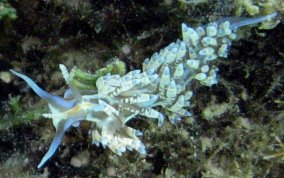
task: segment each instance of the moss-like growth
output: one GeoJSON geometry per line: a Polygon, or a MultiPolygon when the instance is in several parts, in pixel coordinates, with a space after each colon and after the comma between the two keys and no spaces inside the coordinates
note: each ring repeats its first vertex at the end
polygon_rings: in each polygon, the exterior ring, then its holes
{"type": "Polygon", "coordinates": [[[25,110],[22,105],[21,98],[20,96],[14,96],[16,97],[11,97],[8,103],[8,108],[6,109],[10,111],[8,115],[4,115],[1,119],[0,117],[0,130],[7,129],[15,126],[33,121],[39,118],[43,112],[43,109],[41,108],[34,108],[30,110],[25,110]]]}
{"type": "Polygon", "coordinates": [[[0,0],[0,20],[8,18],[6,19],[12,19],[12,20],[17,18],[17,16],[15,8],[12,7],[7,1],[8,0],[0,0]]]}

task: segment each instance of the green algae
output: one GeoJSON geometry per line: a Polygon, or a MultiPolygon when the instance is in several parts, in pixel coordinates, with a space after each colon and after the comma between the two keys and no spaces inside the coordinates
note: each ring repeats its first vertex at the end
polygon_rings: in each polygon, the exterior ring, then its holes
{"type": "Polygon", "coordinates": [[[9,113],[5,115],[3,114],[1,118],[0,119],[0,130],[9,129],[9,128],[19,126],[23,124],[27,124],[35,120],[38,120],[41,116],[41,115],[44,111],[44,109],[35,107],[31,109],[25,109],[22,104],[21,98],[20,96],[16,96],[14,97],[10,97],[10,99],[8,103],[8,108],[5,109],[10,111],[9,112],[9,113]]]}
{"type": "Polygon", "coordinates": [[[17,17],[16,9],[11,6],[8,2],[7,0],[0,0],[0,20],[6,19],[15,20],[17,17]]]}

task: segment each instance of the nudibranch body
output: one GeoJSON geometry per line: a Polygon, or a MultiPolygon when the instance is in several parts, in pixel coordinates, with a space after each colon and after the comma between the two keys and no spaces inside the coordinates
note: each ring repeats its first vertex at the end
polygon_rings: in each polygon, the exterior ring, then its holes
{"type": "Polygon", "coordinates": [[[43,114],[44,117],[52,119],[56,131],[55,136],[48,151],[43,158],[37,168],[41,168],[45,163],[55,152],[61,142],[65,132],[72,126],[77,126],[80,121],[87,121],[95,123],[96,127],[91,131],[93,143],[99,145],[110,148],[116,154],[120,155],[127,150],[135,150],[142,154],[146,154],[146,150],[144,145],[138,137],[141,136],[141,132],[127,126],[126,123],[131,119],[138,115],[145,116],[149,118],[157,119],[159,127],[164,123],[165,114],[172,124],[180,121],[182,117],[189,116],[192,114],[186,109],[190,107],[190,100],[194,92],[194,85],[198,84],[207,86],[211,86],[217,83],[217,74],[218,68],[211,63],[220,58],[226,58],[228,53],[228,49],[232,42],[236,37],[235,30],[242,26],[257,23],[275,17],[277,13],[266,16],[252,19],[245,19],[231,24],[229,21],[223,21],[212,23],[202,27],[192,28],[182,23],[182,40],[177,40],[158,52],[154,53],[150,58],[145,59],[142,71],[138,70],[131,71],[124,75],[108,75],[98,78],[96,82],[96,90],[84,90],[74,85],[74,69],[69,73],[65,66],[61,64],[60,67],[64,78],[69,87],[63,98],[50,94],[39,87],[28,77],[12,70],[11,72],[26,81],[36,94],[48,102],[51,113],[43,114]],[[164,114],[155,109],[156,106],[163,108],[164,114]]]}

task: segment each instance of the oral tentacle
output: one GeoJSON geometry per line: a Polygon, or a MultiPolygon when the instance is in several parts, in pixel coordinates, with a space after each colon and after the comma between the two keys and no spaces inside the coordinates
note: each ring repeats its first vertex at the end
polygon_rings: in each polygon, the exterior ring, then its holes
{"type": "Polygon", "coordinates": [[[38,96],[45,100],[49,103],[63,109],[68,109],[72,108],[75,104],[75,102],[74,101],[70,101],[66,100],[65,99],[55,95],[53,95],[49,93],[41,88],[30,78],[25,75],[22,74],[15,71],[11,69],[10,68],[10,72],[24,80],[38,96]]]}
{"type": "Polygon", "coordinates": [[[58,124],[54,138],[47,152],[44,156],[41,161],[38,165],[37,168],[40,168],[53,156],[57,149],[60,145],[64,136],[65,132],[75,123],[79,122],[80,121],[85,119],[83,118],[68,118],[70,119],[63,120],[58,124]]]}

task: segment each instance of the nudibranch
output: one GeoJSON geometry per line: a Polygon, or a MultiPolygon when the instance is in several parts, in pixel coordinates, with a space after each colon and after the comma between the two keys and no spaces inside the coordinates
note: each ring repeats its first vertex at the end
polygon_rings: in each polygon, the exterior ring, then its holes
{"type": "Polygon", "coordinates": [[[60,68],[64,78],[69,88],[65,93],[64,97],[55,96],[43,90],[30,78],[13,70],[11,72],[25,81],[33,90],[38,96],[47,101],[51,113],[43,114],[43,117],[52,119],[53,124],[56,129],[55,136],[47,152],[37,167],[41,168],[46,162],[55,152],[59,146],[66,131],[72,126],[76,126],[82,121],[87,121],[95,123],[96,127],[91,130],[92,142],[97,145],[101,144],[103,147],[107,147],[117,154],[120,155],[127,150],[135,150],[142,154],[146,154],[146,150],[144,145],[139,138],[143,133],[126,125],[128,121],[138,115],[145,116],[149,118],[157,119],[159,127],[163,124],[166,115],[172,124],[181,120],[182,117],[191,116],[191,113],[186,109],[190,107],[190,100],[194,92],[194,85],[200,85],[211,86],[217,83],[217,74],[218,68],[211,62],[221,58],[226,58],[232,41],[237,38],[236,31],[239,27],[256,23],[271,19],[278,14],[274,13],[269,15],[257,18],[250,18],[232,22],[228,21],[221,21],[210,23],[205,26],[192,28],[182,23],[182,39],[172,43],[154,54],[149,58],[145,59],[142,70],[134,70],[129,72],[124,75],[113,75],[109,74],[98,78],[96,81],[96,90],[85,90],[77,87],[74,83],[74,70],[68,71],[64,65],[60,64],[60,68]],[[157,105],[162,109],[162,113],[156,109],[157,105]]]}

